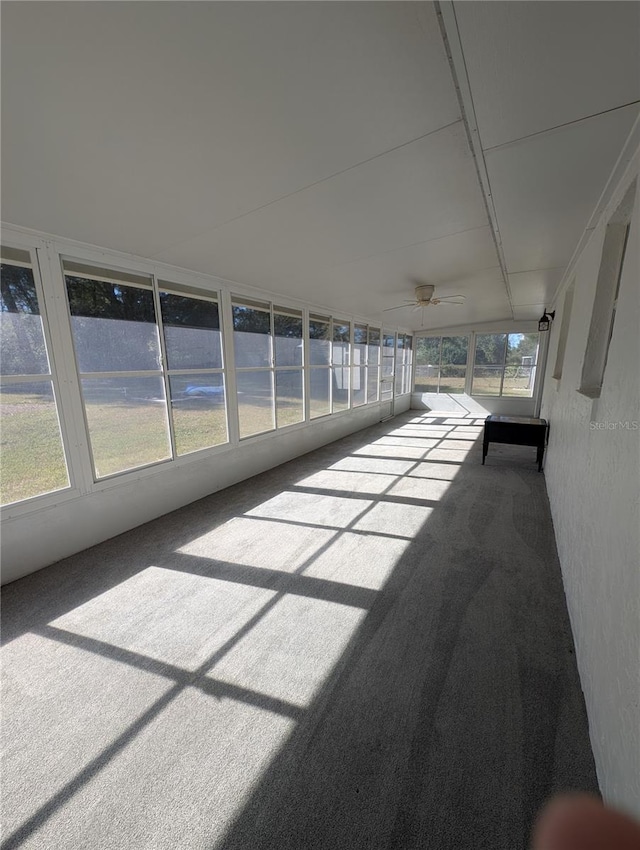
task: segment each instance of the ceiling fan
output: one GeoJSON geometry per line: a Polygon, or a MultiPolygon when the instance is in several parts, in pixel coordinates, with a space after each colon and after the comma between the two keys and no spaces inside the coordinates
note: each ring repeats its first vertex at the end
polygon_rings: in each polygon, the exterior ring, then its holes
{"type": "Polygon", "coordinates": [[[415,311],[431,305],[436,306],[440,304],[455,304],[460,305],[464,304],[465,298],[462,294],[438,297],[434,297],[435,293],[435,286],[430,284],[424,284],[415,286],[415,298],[412,300],[406,300],[405,303],[383,310],[383,312],[387,312],[398,309],[406,309],[410,307],[415,311]]]}

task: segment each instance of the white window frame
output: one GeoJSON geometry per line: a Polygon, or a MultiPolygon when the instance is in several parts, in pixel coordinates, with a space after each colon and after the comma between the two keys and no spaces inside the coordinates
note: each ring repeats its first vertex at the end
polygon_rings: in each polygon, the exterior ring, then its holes
{"type": "Polygon", "coordinates": [[[39,237],[10,232],[2,232],[2,246],[28,253],[30,260],[29,264],[14,260],[7,260],[8,264],[28,266],[32,271],[36,292],[49,368],[49,372],[36,375],[1,376],[0,381],[3,385],[38,382],[51,382],[64,460],[67,472],[68,484],[64,487],[0,506],[0,514],[3,520],[47,507],[77,497],[79,493],[79,481],[82,477],[73,450],[76,435],[70,423],[69,408],[65,403],[69,395],[68,389],[69,381],[66,369],[62,366],[64,359],[60,354],[59,338],[55,334],[58,318],[55,296],[45,287],[43,278],[48,274],[48,256],[47,243],[39,237]]]}
{"type": "MultiPolygon", "coordinates": [[[[139,276],[148,278],[149,283],[131,282],[114,277],[109,277],[109,272],[117,275],[121,270],[110,265],[104,267],[105,275],[69,271],[65,271],[65,261],[72,263],[79,262],[78,257],[61,254],[59,259],[65,287],[65,293],[69,325],[81,397],[84,421],[87,435],[93,482],[97,483],[120,477],[127,474],[159,466],[176,460],[177,456],[172,422],[169,410],[169,400],[166,394],[167,386],[165,377],[166,365],[166,353],[163,347],[164,339],[158,300],[157,282],[153,273],[144,273],[139,276]],[[154,306],[156,331],[158,335],[159,357],[158,368],[154,370],[110,371],[82,372],[78,358],[66,283],[66,274],[70,276],[80,276],[84,279],[94,279],[98,282],[114,283],[151,292],[154,306]],[[146,378],[159,378],[165,391],[165,401],[164,410],[169,446],[169,456],[104,475],[98,475],[91,439],[85,396],[82,387],[83,380],[118,378],[146,378]]],[[[131,274],[132,270],[121,269],[123,274],[131,274]]]]}
{"type": "Polygon", "coordinates": [[[627,190],[623,199],[606,226],[597,283],[578,392],[592,399],[600,398],[604,381],[609,349],[613,335],[618,298],[629,237],[637,184],[636,179],[627,190]]]}
{"type": "Polygon", "coordinates": [[[235,391],[235,417],[237,421],[238,439],[242,443],[303,425],[308,422],[308,406],[307,357],[308,321],[304,311],[300,308],[233,293],[230,297],[232,347],[235,330],[233,323],[233,307],[242,306],[269,313],[269,347],[268,364],[263,366],[237,366],[234,359],[234,376],[246,372],[267,372],[271,375],[272,427],[249,435],[240,436],[239,408],[237,400],[237,387],[235,391]],[[300,366],[277,366],[275,348],[276,342],[275,315],[287,315],[300,319],[302,324],[302,358],[300,366]],[[302,376],[302,418],[297,422],[279,425],[277,413],[277,383],[276,379],[278,371],[300,371],[302,376]]]}
{"type": "Polygon", "coordinates": [[[332,316],[313,311],[310,311],[307,316],[306,341],[307,341],[306,352],[307,356],[305,361],[308,365],[308,404],[306,410],[308,421],[315,422],[330,416],[337,415],[333,413],[333,366],[332,362],[333,330],[332,316]],[[309,327],[312,322],[317,322],[326,323],[328,327],[329,337],[327,341],[329,345],[329,355],[327,364],[310,364],[311,342],[309,327]],[[327,413],[311,416],[311,378],[314,372],[324,370],[328,373],[326,377],[329,389],[328,405],[329,409],[327,413]]]}
{"type": "Polygon", "coordinates": [[[161,359],[167,404],[172,452],[172,460],[190,456],[229,444],[230,438],[228,388],[227,384],[223,318],[219,291],[205,292],[154,275],[154,300],[157,318],[159,323],[161,359]],[[222,367],[214,367],[198,369],[174,369],[170,368],[166,345],[160,294],[165,293],[193,299],[215,303],[218,309],[222,367]],[[177,449],[171,394],[170,377],[189,374],[199,375],[206,374],[221,375],[224,392],[224,410],[227,439],[220,443],[180,454],[177,449]]]}
{"type": "Polygon", "coordinates": [[[564,297],[560,328],[554,368],[551,376],[558,381],[561,381],[567,343],[575,289],[575,280],[573,280],[566,292],[564,297]]]}
{"type": "Polygon", "coordinates": [[[300,425],[307,421],[307,405],[305,372],[306,360],[305,317],[302,310],[285,306],[281,304],[272,304],[271,312],[272,344],[272,358],[274,374],[273,385],[274,414],[276,431],[280,431],[300,425]],[[277,375],[279,371],[283,372],[300,371],[302,379],[302,418],[296,422],[280,425],[278,423],[277,380],[277,375]],[[300,319],[302,330],[300,341],[302,348],[302,358],[299,366],[281,366],[277,365],[276,346],[275,319],[276,315],[288,316],[293,318],[300,319]]]}
{"type": "MultiPolygon", "coordinates": [[[[414,341],[416,341],[414,353],[414,364],[412,380],[412,387],[414,392],[418,392],[415,387],[415,373],[417,369],[417,340],[430,338],[433,339],[440,338],[438,369],[438,385],[434,394],[440,394],[442,343],[443,338],[459,337],[467,339],[467,361],[465,365],[465,380],[464,389],[462,394],[470,395],[471,384],[469,368],[469,359],[473,350],[473,356],[475,356],[474,333],[437,332],[439,333],[422,333],[414,335],[414,341]]],[[[431,392],[429,391],[418,391],[421,392],[431,392]]]]}
{"type": "MultiPolygon", "coordinates": [[[[543,363],[543,336],[541,332],[535,331],[506,330],[506,331],[473,332],[473,359],[471,363],[470,378],[470,390],[468,394],[476,398],[535,399],[539,372],[543,363]],[[507,395],[503,393],[505,374],[509,349],[509,336],[523,334],[529,335],[536,333],[538,337],[538,344],[535,363],[532,367],[534,371],[530,395],[507,395]],[[486,335],[502,335],[506,336],[503,360],[501,365],[500,390],[499,394],[473,394],[474,369],[477,365],[475,361],[477,337],[486,335]]],[[[467,364],[467,371],[469,374],[469,358],[467,364]]]]}

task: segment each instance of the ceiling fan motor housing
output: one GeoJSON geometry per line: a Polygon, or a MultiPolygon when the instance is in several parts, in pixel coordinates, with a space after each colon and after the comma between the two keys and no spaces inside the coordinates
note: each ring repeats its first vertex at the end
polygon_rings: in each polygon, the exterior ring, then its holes
{"type": "Polygon", "coordinates": [[[420,285],[415,288],[415,297],[418,302],[427,302],[431,301],[434,293],[435,287],[434,285],[427,284],[425,285],[420,285]]]}

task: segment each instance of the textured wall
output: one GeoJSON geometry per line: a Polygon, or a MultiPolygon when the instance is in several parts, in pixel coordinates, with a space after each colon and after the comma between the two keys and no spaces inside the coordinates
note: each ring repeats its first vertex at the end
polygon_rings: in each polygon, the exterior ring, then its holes
{"type": "Polygon", "coordinates": [[[637,424],[640,419],[640,220],[640,191],[636,197],[613,334],[600,399],[592,400],[577,392],[589,330],[606,224],[638,170],[638,156],[615,192],[575,267],[575,291],[561,381],[551,379],[561,322],[559,312],[553,327],[541,416],[550,419],[551,431],[545,470],[563,576],[589,718],[591,739],[604,798],[640,815],[640,432],[637,424]]]}

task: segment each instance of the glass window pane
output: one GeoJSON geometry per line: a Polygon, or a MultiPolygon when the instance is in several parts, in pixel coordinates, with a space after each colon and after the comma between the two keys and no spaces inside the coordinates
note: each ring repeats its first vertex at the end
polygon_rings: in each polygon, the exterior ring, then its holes
{"type": "Polygon", "coordinates": [[[380,361],[380,330],[369,328],[368,339],[368,363],[371,365],[379,365],[380,361]]]}
{"type": "Polygon", "coordinates": [[[475,361],[472,388],[472,393],[476,395],[500,395],[505,359],[507,351],[507,334],[479,334],[476,339],[475,361]]]}
{"type": "Polygon", "coordinates": [[[378,400],[379,390],[379,367],[370,365],[368,368],[367,385],[367,402],[374,402],[378,400]]]}
{"type": "Polygon", "coordinates": [[[500,395],[500,390],[503,370],[503,366],[475,366],[473,374],[472,391],[472,395],[500,395]]]}
{"type": "Polygon", "coordinates": [[[395,358],[392,356],[383,356],[382,361],[382,373],[383,377],[390,377],[394,375],[395,362],[395,358]]]}
{"type": "Polygon", "coordinates": [[[380,385],[380,400],[385,401],[389,400],[393,398],[393,380],[383,380],[380,385]]]}
{"type": "Polygon", "coordinates": [[[478,334],[476,338],[475,365],[480,366],[484,365],[497,366],[501,366],[504,364],[506,348],[507,335],[503,333],[501,334],[478,334]]]}
{"type": "Polygon", "coordinates": [[[2,434],[2,504],[7,504],[69,487],[69,482],[52,385],[50,381],[34,383],[30,382],[2,386],[0,390],[0,423],[2,434]]]}
{"type": "Polygon", "coordinates": [[[98,478],[167,459],[171,456],[163,380],[155,377],[122,377],[113,378],[82,378],[82,389],[96,474],[98,478]]]}
{"type": "Polygon", "coordinates": [[[295,370],[279,370],[275,372],[276,390],[276,416],[278,428],[303,421],[304,417],[303,390],[303,373],[301,369],[295,370]]]}
{"type": "MultiPolygon", "coordinates": [[[[350,324],[345,322],[338,322],[334,319],[333,329],[332,362],[333,366],[348,366],[349,362],[350,334],[350,324]]],[[[338,379],[340,389],[348,388],[348,375],[341,375],[338,379]]]]}
{"type": "Polygon", "coordinates": [[[329,368],[312,368],[310,371],[310,417],[313,418],[326,415],[330,413],[330,393],[331,371],[329,368]]]}
{"type": "Polygon", "coordinates": [[[352,406],[355,407],[363,405],[366,403],[367,372],[367,366],[361,366],[359,367],[352,367],[352,406]]]}
{"type": "MultiPolygon", "coordinates": [[[[421,391],[433,392],[433,382],[439,374],[439,385],[437,391],[441,393],[456,394],[461,394],[465,392],[466,367],[468,352],[468,336],[455,336],[451,337],[443,337],[440,349],[440,358],[441,366],[439,370],[428,367],[416,366],[416,385],[418,385],[418,373],[423,386],[428,386],[421,391]]],[[[436,340],[427,337],[423,353],[418,349],[419,357],[437,356],[435,349],[436,340]]]]}
{"type": "Polygon", "coordinates": [[[531,397],[533,393],[539,341],[539,333],[524,334],[516,333],[508,335],[507,354],[502,394],[508,396],[531,397]]]}
{"type": "Polygon", "coordinates": [[[461,394],[465,392],[466,366],[452,365],[442,365],[440,369],[440,379],[439,392],[451,394],[461,394]]]}
{"type": "Polygon", "coordinates": [[[400,395],[410,391],[409,382],[411,369],[407,366],[411,361],[411,354],[410,350],[412,342],[411,337],[405,334],[398,334],[396,339],[395,382],[395,394],[400,395]]]}
{"type": "Polygon", "coordinates": [[[218,445],[228,441],[224,381],[223,374],[191,374],[170,376],[171,406],[177,454],[181,455],[201,449],[218,445]]]}
{"type": "Polygon", "coordinates": [[[367,325],[354,324],[354,345],[367,345],[367,325]]]}
{"type": "Polygon", "coordinates": [[[350,366],[332,366],[332,412],[344,410],[349,408],[350,366]]]}
{"type": "Polygon", "coordinates": [[[456,336],[454,337],[442,337],[441,362],[442,365],[466,365],[468,353],[468,336],[456,336]]]}
{"type": "Polygon", "coordinates": [[[438,391],[439,375],[439,368],[441,348],[441,337],[421,337],[417,339],[416,356],[415,383],[415,390],[418,392],[429,392],[434,393],[438,391]]]}
{"type": "Polygon", "coordinates": [[[259,334],[271,334],[270,319],[270,311],[263,309],[241,305],[234,305],[232,308],[234,331],[259,334]]]}
{"type": "Polygon", "coordinates": [[[185,369],[222,368],[222,352],[218,305],[214,302],[170,293],[162,292],[160,298],[168,366],[170,370],[185,369]]]}
{"type": "Polygon", "coordinates": [[[160,353],[152,290],[112,282],[66,276],[66,280],[72,327],[79,370],[83,372],[143,371],[159,369],[160,353]]]}
{"type": "Polygon", "coordinates": [[[366,366],[368,354],[368,330],[366,325],[355,324],[354,327],[354,341],[352,349],[352,373],[351,377],[352,387],[352,406],[356,407],[364,405],[367,400],[367,368],[366,366]]]}
{"type": "Polygon", "coordinates": [[[330,339],[330,324],[328,319],[324,320],[318,318],[309,320],[309,361],[311,365],[328,365],[330,361],[331,342],[330,339]]]}
{"type": "Polygon", "coordinates": [[[235,364],[237,368],[248,367],[267,366],[271,365],[271,347],[270,312],[245,306],[237,306],[233,305],[234,342],[235,364]]]}
{"type": "Polygon", "coordinates": [[[405,362],[404,385],[403,389],[405,393],[410,393],[412,390],[412,378],[413,356],[413,339],[411,336],[407,336],[405,340],[405,362]]]}
{"type": "Polygon", "coordinates": [[[339,342],[350,343],[350,323],[334,319],[333,328],[333,341],[337,343],[339,342]]]}
{"type": "Polygon", "coordinates": [[[275,345],[275,366],[302,366],[303,362],[303,329],[302,318],[283,314],[274,314],[275,345]]]}
{"type": "Polygon", "coordinates": [[[535,381],[536,366],[514,366],[506,365],[505,370],[502,392],[502,396],[532,397],[535,381]]]}
{"type": "Polygon", "coordinates": [[[47,374],[49,369],[42,324],[32,269],[8,264],[3,262],[0,267],[0,365],[1,375],[16,375],[47,374]]]}
{"type": "Polygon", "coordinates": [[[274,426],[272,371],[243,371],[236,374],[240,436],[245,437],[272,430],[274,426]]]}

